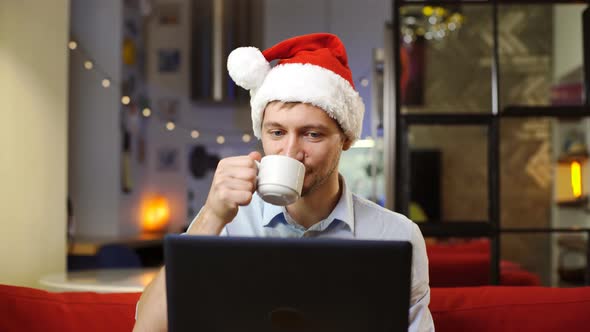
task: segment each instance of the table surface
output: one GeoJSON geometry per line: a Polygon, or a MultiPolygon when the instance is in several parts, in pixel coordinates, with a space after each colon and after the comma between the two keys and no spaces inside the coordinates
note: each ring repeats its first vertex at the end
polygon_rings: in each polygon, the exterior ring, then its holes
{"type": "Polygon", "coordinates": [[[68,253],[74,255],[94,255],[97,253],[101,246],[108,244],[117,244],[124,245],[131,248],[139,248],[149,246],[162,246],[163,244],[164,233],[143,233],[135,236],[123,237],[102,237],[98,236],[94,237],[88,236],[76,236],[69,241],[68,249],[68,253]]]}
{"type": "Polygon", "coordinates": [[[43,286],[52,291],[87,291],[103,293],[126,292],[141,292],[151,281],[156,275],[159,270],[158,268],[135,268],[133,269],[106,269],[88,270],[72,272],[50,274],[42,277],[38,282],[43,286]]]}

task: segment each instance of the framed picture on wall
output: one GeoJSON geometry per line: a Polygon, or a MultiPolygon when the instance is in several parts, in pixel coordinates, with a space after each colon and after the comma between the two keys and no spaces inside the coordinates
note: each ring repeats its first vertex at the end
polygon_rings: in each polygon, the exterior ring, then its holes
{"type": "Polygon", "coordinates": [[[157,156],[156,165],[156,169],[161,172],[178,171],[179,169],[179,154],[177,148],[165,147],[161,147],[163,148],[158,149],[156,156],[157,156]]]}
{"type": "Polygon", "coordinates": [[[158,23],[161,25],[177,25],[180,23],[180,19],[181,5],[178,3],[162,3],[157,6],[156,12],[158,19],[158,23]]]}
{"type": "Polygon", "coordinates": [[[158,49],[158,71],[164,73],[171,73],[178,72],[180,65],[180,53],[179,49],[171,48],[164,49],[158,49]]]}

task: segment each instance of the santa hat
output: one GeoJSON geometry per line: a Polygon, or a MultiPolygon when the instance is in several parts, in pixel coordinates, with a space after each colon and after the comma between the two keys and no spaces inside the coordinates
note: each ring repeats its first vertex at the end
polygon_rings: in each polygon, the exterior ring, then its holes
{"type": "Polygon", "coordinates": [[[273,101],[309,103],[322,109],[332,118],[337,121],[347,137],[354,141],[360,137],[364,110],[364,104],[361,97],[355,89],[344,45],[337,36],[326,33],[317,33],[287,39],[262,52],[254,47],[240,47],[231,52],[228,58],[227,65],[230,77],[240,86],[250,91],[250,99],[254,135],[260,139],[263,113],[268,103],[273,101]],[[271,68],[270,61],[278,60],[277,65],[271,68]]]}

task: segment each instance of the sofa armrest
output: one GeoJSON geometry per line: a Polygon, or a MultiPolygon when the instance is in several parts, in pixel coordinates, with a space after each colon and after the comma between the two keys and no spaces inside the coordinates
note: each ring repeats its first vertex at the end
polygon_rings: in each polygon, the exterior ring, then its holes
{"type": "Polygon", "coordinates": [[[54,293],[31,288],[23,287],[0,285],[0,331],[6,332],[21,331],[104,331],[112,332],[121,331],[131,331],[134,324],[135,306],[141,293],[128,293],[120,294],[108,293],[76,292],[54,293]]]}
{"type": "Polygon", "coordinates": [[[437,332],[452,331],[476,331],[480,332],[515,331],[519,332],[526,331],[548,332],[553,331],[580,331],[587,330],[590,325],[590,287],[570,288],[526,287],[484,286],[482,287],[447,288],[432,288],[430,308],[437,332]]]}

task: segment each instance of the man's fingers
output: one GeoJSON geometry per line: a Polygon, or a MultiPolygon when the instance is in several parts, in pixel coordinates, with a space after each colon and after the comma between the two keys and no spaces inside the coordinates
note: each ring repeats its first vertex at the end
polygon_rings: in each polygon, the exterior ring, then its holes
{"type": "Polygon", "coordinates": [[[260,158],[260,153],[251,153],[251,155],[225,158],[220,161],[215,172],[212,185],[207,199],[206,206],[220,219],[227,223],[231,221],[235,216],[238,210],[238,206],[242,206],[250,204],[256,184],[256,178],[258,171],[255,159],[250,158],[260,158]]]}
{"type": "Polygon", "coordinates": [[[257,175],[257,171],[256,169],[248,168],[238,168],[227,174],[231,177],[231,178],[236,179],[253,182],[255,182],[257,175]]]}
{"type": "Polygon", "coordinates": [[[252,193],[255,189],[255,182],[249,180],[245,180],[233,178],[225,178],[221,180],[215,184],[222,190],[229,190],[246,191],[252,193]]]}
{"type": "Polygon", "coordinates": [[[220,172],[215,175],[212,186],[214,188],[219,188],[228,187],[234,189],[242,189],[251,190],[242,186],[238,187],[233,186],[232,183],[237,182],[245,182],[249,183],[252,187],[256,184],[257,171],[253,169],[247,168],[230,168],[220,172]]]}
{"type": "Polygon", "coordinates": [[[256,165],[254,160],[248,156],[241,156],[237,157],[232,157],[226,158],[221,160],[218,166],[218,168],[226,168],[241,167],[256,168],[256,165]]]}
{"type": "Polygon", "coordinates": [[[248,205],[251,201],[253,196],[252,192],[241,190],[225,190],[219,193],[220,197],[219,198],[227,204],[230,208],[234,208],[238,206],[243,206],[248,205]]]}

